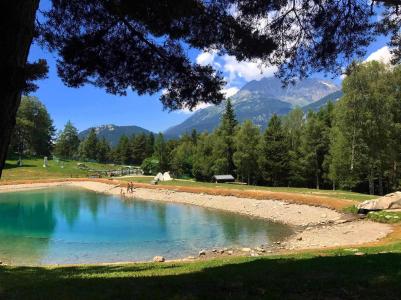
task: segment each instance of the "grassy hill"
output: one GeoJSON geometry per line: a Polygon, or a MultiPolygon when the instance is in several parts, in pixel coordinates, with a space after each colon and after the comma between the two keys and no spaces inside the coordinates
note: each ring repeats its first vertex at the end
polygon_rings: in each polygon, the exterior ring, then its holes
{"type": "Polygon", "coordinates": [[[30,159],[24,159],[22,168],[17,165],[17,160],[7,160],[5,169],[3,171],[1,181],[23,180],[42,179],[60,178],[81,177],[88,177],[89,172],[78,167],[78,163],[83,163],[91,169],[100,170],[117,170],[121,167],[113,164],[103,164],[87,162],[71,161],[63,161],[57,162],[53,160],[49,160],[47,169],[43,167],[43,158],[32,158],[30,159]]]}

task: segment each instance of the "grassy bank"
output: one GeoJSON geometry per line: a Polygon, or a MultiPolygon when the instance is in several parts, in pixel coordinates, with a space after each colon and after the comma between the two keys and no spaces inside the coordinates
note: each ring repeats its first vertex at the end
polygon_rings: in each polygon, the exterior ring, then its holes
{"type": "Polygon", "coordinates": [[[138,264],[58,267],[0,267],[0,298],[5,299],[173,299],[343,299],[398,299],[401,294],[401,242],[379,247],[303,253],[289,256],[255,258],[245,257],[220,259],[187,263],[138,264]],[[355,251],[364,252],[363,256],[355,256],[355,251]]]}
{"type": "MultiPolygon", "coordinates": [[[[78,161],[68,161],[58,162],[49,160],[47,169],[43,167],[43,158],[34,158],[30,159],[23,159],[23,167],[17,167],[17,160],[7,160],[5,168],[0,182],[20,180],[72,178],[83,178],[88,177],[91,173],[86,170],[78,168],[78,161]]],[[[372,199],[372,196],[364,194],[338,190],[337,191],[329,190],[320,190],[304,188],[278,187],[254,186],[231,184],[218,184],[206,182],[199,182],[192,180],[177,180],[158,183],[163,186],[191,187],[198,188],[213,188],[232,189],[244,191],[250,190],[279,192],[300,194],[305,195],[323,196],[333,198],[359,201],[363,201],[368,199],[372,199]]],[[[93,169],[100,170],[117,170],[122,167],[110,164],[104,164],[84,162],[85,165],[93,169]]],[[[135,176],[133,177],[123,177],[118,179],[126,181],[134,181],[140,183],[149,183],[153,178],[153,176],[135,176]]]]}
{"type": "MultiPolygon", "coordinates": [[[[321,190],[306,188],[284,187],[251,186],[246,185],[230,184],[220,184],[205,182],[200,182],[192,180],[183,180],[177,179],[172,181],[160,182],[159,185],[166,186],[175,186],[213,188],[235,189],[240,190],[251,190],[270,191],[277,192],[294,193],[307,195],[324,196],[333,198],[353,200],[358,201],[362,201],[371,199],[376,197],[370,195],[346,191],[340,190],[332,191],[334,190],[321,190]]],[[[134,176],[132,177],[126,177],[118,178],[122,180],[143,183],[148,183],[154,178],[151,176],[134,176]]]]}
{"type": "MultiPolygon", "coordinates": [[[[48,168],[43,168],[43,158],[23,159],[23,166],[19,167],[17,164],[17,160],[7,160],[5,168],[3,172],[1,180],[6,181],[18,180],[41,179],[83,177],[87,177],[90,173],[86,170],[78,168],[79,161],[68,160],[59,162],[51,160],[48,161],[48,168]]],[[[99,170],[113,170],[121,168],[115,165],[86,162],[80,162],[92,169],[99,170]]]]}

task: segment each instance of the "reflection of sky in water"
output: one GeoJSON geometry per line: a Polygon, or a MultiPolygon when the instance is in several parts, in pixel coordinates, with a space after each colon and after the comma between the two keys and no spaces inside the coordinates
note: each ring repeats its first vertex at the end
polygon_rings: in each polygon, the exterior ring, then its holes
{"type": "Polygon", "coordinates": [[[155,255],[162,255],[168,258],[175,258],[196,254],[199,249],[205,248],[239,246],[254,246],[275,241],[291,234],[291,230],[286,226],[246,217],[188,205],[168,204],[146,201],[121,201],[119,197],[95,193],[84,189],[54,188],[53,189],[8,193],[0,193],[0,260],[14,264],[74,263],[151,260],[155,255]]]}

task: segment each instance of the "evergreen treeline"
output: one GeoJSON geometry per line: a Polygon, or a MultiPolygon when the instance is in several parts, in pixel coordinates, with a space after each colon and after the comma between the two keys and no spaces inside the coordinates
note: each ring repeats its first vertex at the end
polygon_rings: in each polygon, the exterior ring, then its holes
{"type": "MultiPolygon", "coordinates": [[[[239,180],[251,184],[283,186],[327,188],[338,188],[380,194],[399,189],[401,184],[401,66],[390,69],[386,65],[376,62],[353,64],[348,71],[348,75],[343,82],[344,95],[336,104],[330,103],[317,112],[310,111],[306,114],[300,109],[295,109],[283,117],[273,116],[263,133],[250,120],[238,125],[230,100],[228,100],[220,125],[214,132],[200,134],[195,131],[176,140],[165,140],[162,134],[152,135],[140,134],[129,137],[122,135],[116,147],[111,148],[105,139],[99,139],[93,129],[83,141],[79,141],[77,129],[69,122],[58,136],[53,150],[54,154],[62,158],[140,165],[147,174],[169,171],[176,177],[193,177],[198,180],[209,181],[214,174],[232,174],[239,180]]],[[[11,149],[41,155],[48,155],[52,149],[51,138],[54,132],[51,120],[44,107],[37,99],[31,97],[23,99],[17,120],[17,125],[11,149]],[[35,113],[35,118],[29,117],[35,113]]]]}

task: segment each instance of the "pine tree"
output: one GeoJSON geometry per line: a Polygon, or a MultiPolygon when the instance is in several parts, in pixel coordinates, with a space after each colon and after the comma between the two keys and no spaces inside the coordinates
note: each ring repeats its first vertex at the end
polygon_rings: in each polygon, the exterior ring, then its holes
{"type": "Polygon", "coordinates": [[[213,167],[214,161],[213,157],[214,145],[215,140],[214,135],[209,135],[208,133],[204,133],[199,135],[197,140],[197,144],[195,150],[193,158],[193,163],[192,174],[197,180],[210,181],[213,175],[213,167]]]}
{"type": "Polygon", "coordinates": [[[79,154],[81,159],[86,160],[96,160],[97,158],[97,151],[98,141],[96,133],[94,128],[92,128],[89,132],[87,136],[81,143],[79,149],[79,154]]]}
{"type": "Polygon", "coordinates": [[[300,108],[296,108],[291,111],[283,119],[283,128],[287,137],[288,149],[289,168],[288,181],[289,186],[302,186],[305,182],[304,174],[302,166],[300,162],[302,158],[302,155],[300,147],[301,145],[301,138],[303,133],[305,122],[304,116],[304,112],[300,108]]]}
{"type": "Polygon", "coordinates": [[[259,145],[259,158],[258,162],[260,171],[263,179],[274,186],[286,185],[288,180],[289,160],[287,139],[280,119],[275,113],[270,120],[259,145]]]}
{"type": "Polygon", "coordinates": [[[143,133],[137,135],[132,137],[132,162],[137,165],[140,165],[146,157],[146,153],[147,141],[146,135],[143,133]]]}
{"type": "Polygon", "coordinates": [[[97,161],[100,162],[104,163],[109,161],[110,159],[111,152],[111,148],[109,144],[104,137],[98,142],[97,149],[97,161]]]}
{"type": "Polygon", "coordinates": [[[226,103],[225,111],[222,117],[222,119],[219,127],[214,134],[216,139],[215,144],[213,156],[215,157],[215,163],[213,167],[214,172],[217,174],[222,173],[235,175],[235,167],[233,157],[235,150],[234,138],[236,131],[236,127],[238,123],[235,117],[235,114],[230,99],[228,99],[226,103]]]}
{"type": "Polygon", "coordinates": [[[120,138],[118,143],[114,151],[114,158],[118,163],[123,164],[130,164],[132,161],[132,154],[130,142],[128,137],[124,135],[123,134],[120,138]]]}
{"type": "Polygon", "coordinates": [[[147,157],[148,158],[153,156],[154,150],[154,142],[155,140],[154,135],[153,133],[149,133],[146,137],[145,157],[147,157]]]}
{"type": "Polygon", "coordinates": [[[236,134],[235,139],[235,145],[236,151],[233,156],[238,176],[246,180],[248,184],[255,181],[257,173],[258,161],[257,163],[258,152],[257,148],[260,140],[259,128],[254,125],[250,120],[246,120],[240,127],[236,134]]]}
{"type": "Polygon", "coordinates": [[[70,159],[74,158],[77,154],[80,141],[78,135],[78,131],[76,127],[69,121],[68,121],[65,126],[62,132],[60,133],[55,145],[55,149],[54,150],[56,155],[62,158],[70,159]]]}
{"type": "Polygon", "coordinates": [[[193,162],[193,157],[195,150],[195,146],[193,143],[193,136],[184,135],[180,140],[178,145],[172,150],[171,155],[171,162],[170,160],[171,171],[175,174],[179,176],[189,176],[192,174],[193,162]]]}
{"type": "Polygon", "coordinates": [[[318,189],[322,186],[325,175],[325,161],[328,158],[330,141],[330,128],[331,124],[330,117],[330,112],[328,108],[320,110],[318,114],[309,110],[305,127],[303,132],[301,148],[302,158],[300,162],[304,169],[304,175],[309,185],[314,186],[318,189]]]}
{"type": "Polygon", "coordinates": [[[164,139],[164,137],[162,133],[160,133],[156,136],[154,144],[154,157],[158,160],[159,164],[159,170],[157,171],[163,172],[168,171],[168,153],[166,143],[164,139]]]}

